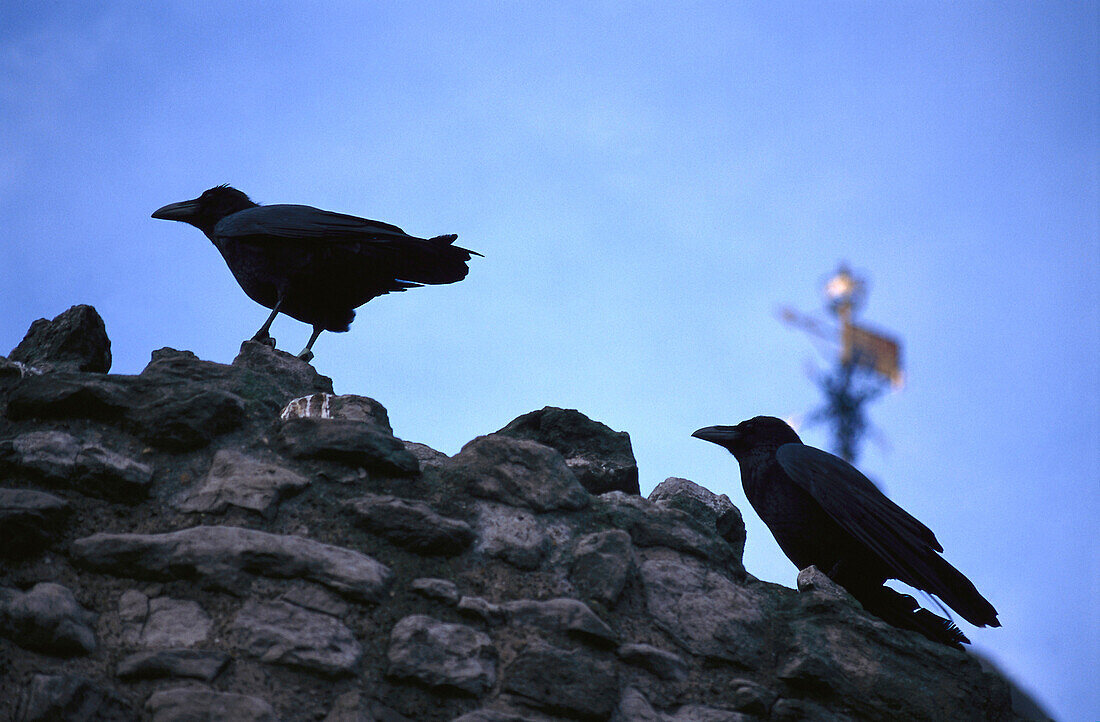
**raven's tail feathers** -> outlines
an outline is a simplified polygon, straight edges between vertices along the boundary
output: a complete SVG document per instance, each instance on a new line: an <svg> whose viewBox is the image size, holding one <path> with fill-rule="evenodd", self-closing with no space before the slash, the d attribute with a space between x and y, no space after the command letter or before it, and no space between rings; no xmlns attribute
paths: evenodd
<svg viewBox="0 0 1100 722"><path fill-rule="evenodd" d="M872 590L862 590L857 598L867 611L896 627L917 631L930 640L961 649L964 644L970 641L954 623L920 607L915 599L909 595L902 594L886 586L882 586Z"/></svg>
<svg viewBox="0 0 1100 722"><path fill-rule="evenodd" d="M452 234L433 237L429 239L409 238L389 242L386 249L393 251L392 262L396 278L402 282L408 282L414 285L425 284L433 285L454 283L465 278L468 272L467 262L471 256L482 254L453 245L457 236Z"/></svg>
<svg viewBox="0 0 1100 722"><path fill-rule="evenodd" d="M937 554L931 553L927 559L931 573L927 583L912 585L935 594L965 619L976 626L986 626L997 627L1001 626L997 618L997 612L990 602L983 597L969 579L949 563Z"/></svg>

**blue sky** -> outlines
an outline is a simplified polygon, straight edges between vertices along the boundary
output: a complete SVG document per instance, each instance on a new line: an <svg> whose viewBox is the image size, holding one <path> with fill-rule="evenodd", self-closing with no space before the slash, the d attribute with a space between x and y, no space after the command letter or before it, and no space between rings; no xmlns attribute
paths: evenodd
<svg viewBox="0 0 1100 722"><path fill-rule="evenodd" d="M1003 629L965 631L1062 720L1100 718L1094 671L1100 664L1100 555L1095 528L1100 516L1100 71L1098 2L552 3L15 3L0 2L0 354L14 348L31 322L81 302L94 304L106 320L118 373L137 373L157 347L172 346L227 363L268 314L245 297L208 241L192 227L149 219L153 209L229 182L263 203L303 203L391 222L418 236L457 232L462 245L482 252L463 283L382 297L361 308L349 334L322 334L314 364L342 392L373 396L388 408L397 434L453 454L468 440L542 405L570 406L631 435L645 493L667 476L684 476L732 498L749 521L746 567L761 578L793 586L795 572L745 503L733 458L689 435L696 428L764 413L797 418L820 403L805 368L825 362L805 337L775 319L780 304L818 313L821 280L844 259L872 280L864 318L903 337L909 385L871 409L880 442L868 445L860 465L940 537L948 557L1000 610ZM309 328L283 317L271 329L281 348L297 352ZM826 447L825 429L810 428L805 441Z"/></svg>

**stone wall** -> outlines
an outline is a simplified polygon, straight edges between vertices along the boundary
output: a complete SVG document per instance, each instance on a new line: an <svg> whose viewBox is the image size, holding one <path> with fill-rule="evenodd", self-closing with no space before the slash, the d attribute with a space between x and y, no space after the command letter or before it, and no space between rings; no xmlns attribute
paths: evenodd
<svg viewBox="0 0 1100 722"><path fill-rule="evenodd" d="M549 408L524 415L498 432L475 438L453 457L394 437L384 407L367 397L332 395L331 381L290 355L247 341L231 366L204 361L187 352L161 349L139 376L109 375L109 343L93 309L76 307L52 322L39 321L0 370L0 718L16 720L262 720L515 722L557 720L676 721L896 719L963 720L1012 719L1007 686L968 655L879 622L812 568L800 575L800 592L756 580L743 569L744 527L733 504L684 479L671 479L642 499L629 438L574 411Z"/></svg>

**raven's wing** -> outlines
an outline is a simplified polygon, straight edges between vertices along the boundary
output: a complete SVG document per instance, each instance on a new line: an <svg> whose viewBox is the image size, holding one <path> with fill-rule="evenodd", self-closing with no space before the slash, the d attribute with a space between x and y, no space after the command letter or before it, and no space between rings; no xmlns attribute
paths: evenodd
<svg viewBox="0 0 1100 722"><path fill-rule="evenodd" d="M386 223L323 210L308 206L283 204L252 207L226 216L215 227L215 236L225 239L268 237L289 239L340 242L384 241L410 237L401 229Z"/></svg>
<svg viewBox="0 0 1100 722"><path fill-rule="evenodd" d="M389 224L301 205L268 205L246 209L227 216L215 225L214 235L218 242L251 246L259 250L266 246L290 244L312 254L309 261L319 273L332 278L348 278L344 286L358 291L348 303L360 304L382 293L402 290L422 284L445 284L459 281L467 275L469 256L479 254L453 245L456 235L445 235L427 239L410 236L397 227Z"/></svg>
<svg viewBox="0 0 1100 722"><path fill-rule="evenodd" d="M936 595L974 624L998 626L995 609L978 592L971 582L935 552L942 552L942 548L932 531L889 499L865 476L849 463L827 452L801 444L788 443L779 447L775 456L789 477L815 499L825 512L858 541L884 561L900 580Z"/></svg>

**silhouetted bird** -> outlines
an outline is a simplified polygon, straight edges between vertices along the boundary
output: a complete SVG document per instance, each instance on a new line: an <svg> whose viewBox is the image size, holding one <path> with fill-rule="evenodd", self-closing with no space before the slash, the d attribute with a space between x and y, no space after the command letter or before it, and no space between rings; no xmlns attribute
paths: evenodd
<svg viewBox="0 0 1100 722"><path fill-rule="evenodd" d="M467 260L478 253L452 245L457 235L444 235L426 239L408 236L398 226L300 205L257 205L242 192L226 185L208 189L196 199L166 205L153 213L152 218L181 221L199 228L217 247L243 291L253 300L273 311L252 339L274 345L268 330L279 312L312 325L312 335L299 357L307 361L313 358L312 347L321 331L348 332L355 308L380 295L428 284L450 284L461 280L468 274Z"/></svg>
<svg viewBox="0 0 1100 722"><path fill-rule="evenodd" d="M935 595L975 626L1000 626L995 609L965 576L936 554L943 549L930 530L890 500L856 468L830 453L802 444L794 430L779 418L760 416L733 426L711 426L694 431L693 436L723 446L738 459L745 496L773 534L783 552L800 570L813 564L852 594L869 611L893 625L918 631L930 639L957 647L969 641L953 623L919 607L913 598L883 586L885 579L896 579Z"/></svg>

